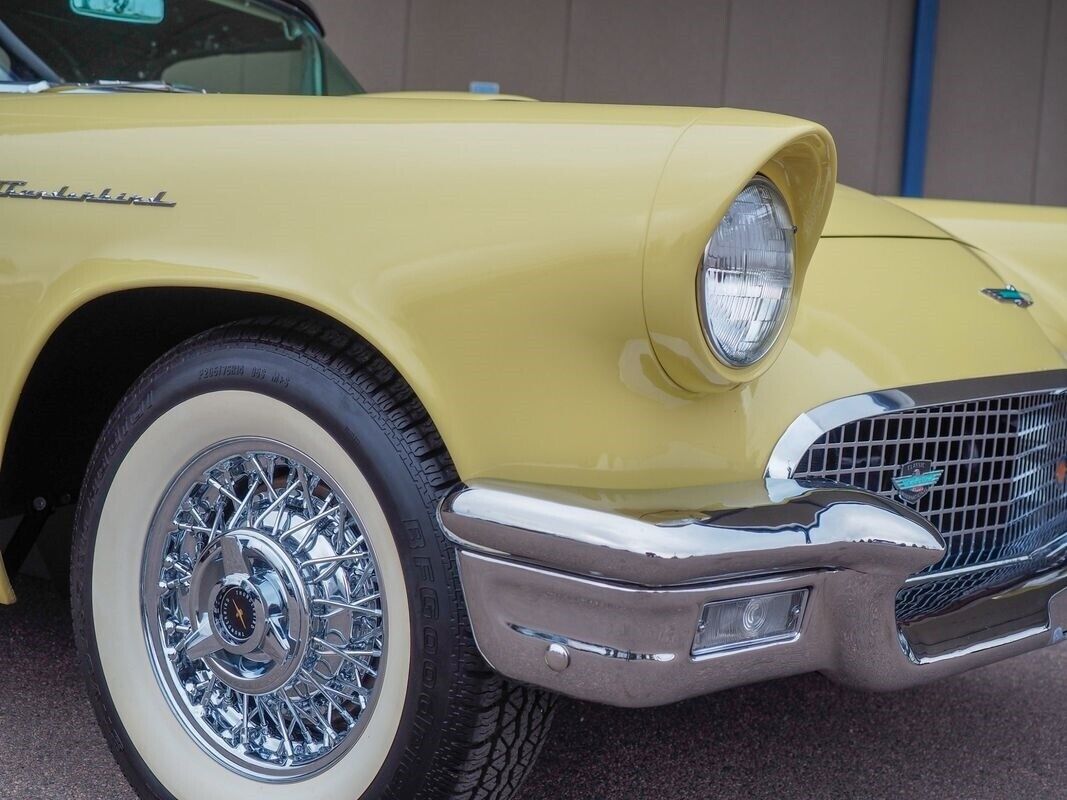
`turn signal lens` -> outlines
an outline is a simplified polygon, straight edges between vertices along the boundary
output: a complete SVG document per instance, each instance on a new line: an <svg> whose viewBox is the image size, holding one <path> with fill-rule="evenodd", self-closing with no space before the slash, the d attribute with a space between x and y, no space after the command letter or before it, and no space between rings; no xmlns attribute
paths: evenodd
<svg viewBox="0 0 1067 800"><path fill-rule="evenodd" d="M730 367L745 367L754 364L770 351L784 326L789 310L793 291L795 238L793 223L786 202L774 184L758 175L738 195L707 244L703 256L698 289L701 320L707 340L718 358Z"/></svg>
<svg viewBox="0 0 1067 800"><path fill-rule="evenodd" d="M806 589L713 602L704 606L692 650L694 656L731 649L791 640L798 635L808 594Z"/></svg>

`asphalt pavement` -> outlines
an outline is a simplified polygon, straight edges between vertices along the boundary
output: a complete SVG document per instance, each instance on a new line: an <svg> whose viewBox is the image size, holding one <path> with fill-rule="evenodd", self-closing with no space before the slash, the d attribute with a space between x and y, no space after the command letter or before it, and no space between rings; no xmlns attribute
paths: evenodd
<svg viewBox="0 0 1067 800"><path fill-rule="evenodd" d="M1067 797L1067 679L1067 647L1048 649L924 687L894 694L872 695L842 689L815 675L756 685L658 709L622 710L569 702L557 716L553 733L522 800L600 800L619 796L634 800L738 798L761 800L881 798L995 800ZM0 607L0 798L56 800L132 800L132 796L97 730L73 656L69 612L47 582L23 577L15 584L21 601L13 607Z"/></svg>

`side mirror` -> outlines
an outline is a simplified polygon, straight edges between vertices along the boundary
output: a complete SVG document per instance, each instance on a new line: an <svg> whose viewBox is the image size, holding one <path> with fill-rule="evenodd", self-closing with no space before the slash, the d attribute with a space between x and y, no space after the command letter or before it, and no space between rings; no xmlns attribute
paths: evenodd
<svg viewBox="0 0 1067 800"><path fill-rule="evenodd" d="M70 8L73 13L84 16L120 22L144 24L157 24L163 21L165 13L165 0L69 0Z"/></svg>

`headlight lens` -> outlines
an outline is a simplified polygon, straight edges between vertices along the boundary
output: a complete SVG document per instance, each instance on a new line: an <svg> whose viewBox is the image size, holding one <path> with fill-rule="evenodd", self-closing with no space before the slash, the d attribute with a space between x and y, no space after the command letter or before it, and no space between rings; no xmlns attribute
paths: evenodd
<svg viewBox="0 0 1067 800"><path fill-rule="evenodd" d="M709 343L719 359L730 366L745 367L759 361L773 346L784 324L789 311L794 279L794 227L788 208L781 194L769 180L758 175L738 195L706 246L698 284L702 325Z"/></svg>

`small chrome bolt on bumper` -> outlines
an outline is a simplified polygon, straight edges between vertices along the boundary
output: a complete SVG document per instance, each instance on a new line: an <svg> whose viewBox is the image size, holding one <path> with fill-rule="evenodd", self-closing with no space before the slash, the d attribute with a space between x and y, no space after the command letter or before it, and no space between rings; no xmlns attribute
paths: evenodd
<svg viewBox="0 0 1067 800"><path fill-rule="evenodd" d="M545 661L547 666L555 672L561 672L569 667L570 663L570 654L568 650L564 645L557 643L552 643L547 648L545 654Z"/></svg>

